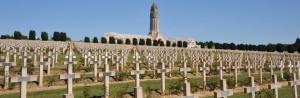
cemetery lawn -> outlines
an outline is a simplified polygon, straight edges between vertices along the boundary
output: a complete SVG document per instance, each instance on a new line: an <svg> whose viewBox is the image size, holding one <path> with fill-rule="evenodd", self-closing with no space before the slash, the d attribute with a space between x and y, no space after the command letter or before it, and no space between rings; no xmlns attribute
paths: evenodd
<svg viewBox="0 0 300 98"><path fill-rule="evenodd" d="M129 95L133 95L133 89L135 85L134 82L121 82L117 83L114 83L110 84L110 97L113 98L121 98L119 97L125 94ZM54 90L48 90L32 92L28 92L27 97L30 98L61 98L63 94L67 93L67 89L58 89ZM91 92L89 93L90 97L94 97L103 96L104 92L103 91L103 84L99 84L101 85L94 85L90 87L74 87L73 90L74 95L75 93L75 98L84 98L84 92L83 94L84 89L89 88ZM160 92L160 80L149 80L145 81L141 81L141 85L143 89L144 94L148 94L149 92L154 91ZM292 88L290 87L284 87L279 89L279 98L292 98ZM172 85L176 84L181 79L179 78L175 79L166 79L166 87L167 91L171 84ZM249 95L242 92L240 93L234 93L234 95L227 98L242 98L249 97ZM9 94L1 95L0 98L19 98L19 93L12 93L14 94ZM197 81L202 81L202 77L199 77L195 78L188 78L189 82L193 83L197 82L198 86L199 85L201 84ZM239 75L240 79L244 77L246 77L246 75ZM259 95L264 95L260 98L265 98L267 97L262 97L268 93L263 93ZM213 96L209 96L211 97L203 97L206 98L213 98ZM213 91L209 92L213 94ZM157 97L158 96L154 97L157 98ZM258 75L253 75L256 76ZM299 88L298 91L299 93Z"/></svg>

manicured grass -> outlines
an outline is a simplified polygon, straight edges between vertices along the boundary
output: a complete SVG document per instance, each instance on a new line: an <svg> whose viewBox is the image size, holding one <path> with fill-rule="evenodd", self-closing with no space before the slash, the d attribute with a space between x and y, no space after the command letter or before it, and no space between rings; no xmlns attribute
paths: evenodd
<svg viewBox="0 0 300 98"><path fill-rule="evenodd" d="M134 81L129 83L125 83L111 84L110 87L110 95L112 98L115 97L120 97L120 94L125 92L129 94L131 93L132 94L133 93L133 89L135 85ZM49 90L33 92L29 92L28 94L28 98L57 98L62 97L63 94L67 93L66 89L58 89L56 90ZM159 91L160 87L160 80L149 80L147 81L143 81L142 80L141 85L143 88L144 93L147 93L147 89L148 91L150 89ZM96 85L90 87L92 96L103 96L103 85ZM280 98L291 98L291 91L292 91L291 87L285 87L279 90L279 92ZM73 91L73 94L74 92L76 98L82 98L84 97L83 92L85 87L75 87ZM198 84L196 85L201 85L202 83L202 78L200 77L196 77L198 78L188 78L189 82L194 83ZM174 85L174 83L178 82L179 79L166 79L166 84L167 90L169 89L170 85ZM18 98L20 94L16 93L15 94L11 94L1 95L0 98ZM246 97L249 95L247 94L241 93L237 93L233 96L228 98L239 98ZM239 79L243 80L246 79L247 75L243 74L244 75L239 75ZM269 74L264 74L264 76L269 76ZM254 75L255 77L259 75ZM209 98L213 98L211 97L206 97ZM269 79L268 77L265 79Z"/></svg>

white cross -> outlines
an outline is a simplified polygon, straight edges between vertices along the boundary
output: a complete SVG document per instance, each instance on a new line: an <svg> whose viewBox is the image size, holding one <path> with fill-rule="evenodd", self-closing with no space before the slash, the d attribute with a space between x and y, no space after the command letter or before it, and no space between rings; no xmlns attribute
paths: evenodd
<svg viewBox="0 0 300 98"><path fill-rule="evenodd" d="M162 65L161 66L162 68L157 70L158 73L161 73L161 85L162 83L161 88L161 92L163 96L165 93L165 73L170 72L169 69L165 69L165 67L164 62L161 62Z"/></svg>
<svg viewBox="0 0 300 98"><path fill-rule="evenodd" d="M9 62L9 51L10 51L8 47L6 49L6 56L4 57L5 56L1 56L1 59L4 59L5 57L5 62L4 63L0 63L0 66L4 66L4 90L8 89L9 77L9 67L14 66L16 66L16 63L12 62Z"/></svg>
<svg viewBox="0 0 300 98"><path fill-rule="evenodd" d="M204 85L203 83L203 88L206 89L206 72L210 70L209 67L206 67L206 62L203 62L203 67L200 67L200 71L204 72L203 73L203 79Z"/></svg>
<svg viewBox="0 0 300 98"><path fill-rule="evenodd" d="M275 98L278 98L278 88L281 88L281 84L277 82L277 75L275 74L273 75L272 76L272 81L273 83L268 85L269 90L270 89L274 89L274 92Z"/></svg>
<svg viewBox="0 0 300 98"><path fill-rule="evenodd" d="M233 95L233 93L232 89L227 89L227 86L226 79L221 79L220 82L221 91L215 91L214 93L214 97L217 98L225 98L229 96Z"/></svg>
<svg viewBox="0 0 300 98"><path fill-rule="evenodd" d="M259 91L259 87L255 86L254 78L252 75L250 78L249 76L249 81L250 79L251 83L250 87L248 87L244 88L244 92L246 93L250 93L251 98L255 98L255 92Z"/></svg>
<svg viewBox="0 0 300 98"><path fill-rule="evenodd" d="M37 81L37 77L35 76L28 76L27 73L27 59L30 58L31 58L31 56L27 56L27 48L25 48L24 55L25 56L19 57L24 59L22 68L21 69L21 77L13 77L11 78L11 82L21 82L20 91L20 97L22 98L26 98L27 94L26 96L27 88L27 81Z"/></svg>
<svg viewBox="0 0 300 98"><path fill-rule="evenodd" d="M134 55L135 61L132 62L135 63L136 67L135 65L136 69L132 71L131 70L131 75L136 75L135 80L135 87L136 85L134 92L135 90L135 98L142 98L143 97L142 92L142 87L140 87L140 81L139 76L140 74L144 74L146 72L144 70L140 70L139 65L140 62L141 64L141 61L139 61L140 56L139 58L137 51L135 51L135 57Z"/></svg>
<svg viewBox="0 0 300 98"><path fill-rule="evenodd" d="M67 65L68 70L68 74L62 74L60 75L60 79L67 79L67 92L69 93L63 95L65 96L63 97L68 98L74 98L73 89L72 90L73 86L73 78L80 78L80 74L75 73L74 75L73 70L73 64L77 64L77 62L72 60L74 58L76 58L76 56L73 56L72 48L70 45L70 48L68 56L65 57L68 58L68 61L63 63L65 64L63 65Z"/></svg>
<svg viewBox="0 0 300 98"><path fill-rule="evenodd" d="M288 84L290 86L292 86L293 90L293 98L298 98L297 90L297 86L300 85L298 80L296 79L296 75L294 72L292 75L292 81L289 81Z"/></svg>

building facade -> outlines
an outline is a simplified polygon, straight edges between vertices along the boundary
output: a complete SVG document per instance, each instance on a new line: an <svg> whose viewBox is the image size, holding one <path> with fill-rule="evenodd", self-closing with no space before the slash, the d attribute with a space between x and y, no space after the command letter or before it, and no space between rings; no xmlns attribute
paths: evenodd
<svg viewBox="0 0 300 98"><path fill-rule="evenodd" d="M194 40L191 38L173 38L163 37L161 31L160 33L159 19L159 15L158 8L155 2L154 2L151 7L150 14L150 29L148 35L137 35L125 34L121 34L114 32L108 32L103 35L108 41L110 36L115 38L115 41L119 39L121 39L124 43L126 39L129 39L131 42L132 43L133 38L137 38L138 42L141 39L145 39L143 40L149 39L153 40L162 41L165 43L168 41L170 41L172 46L172 43L176 43L176 46L178 41L187 42L188 48L197 47L195 40Z"/></svg>

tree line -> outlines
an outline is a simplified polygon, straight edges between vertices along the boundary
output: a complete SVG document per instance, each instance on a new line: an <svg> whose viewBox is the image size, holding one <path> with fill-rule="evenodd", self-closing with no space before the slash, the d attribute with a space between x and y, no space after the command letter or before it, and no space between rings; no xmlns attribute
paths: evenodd
<svg viewBox="0 0 300 98"><path fill-rule="evenodd" d="M124 43L122 39L117 39L113 37L109 37L108 39L104 37L101 37L101 41L100 42L104 44L118 44L135 45L139 45L154 46L158 46L175 47L184 47L184 48L188 47L188 43L186 41L182 41L172 42L168 40L164 42L164 41L154 39L154 40L149 38L145 39L142 39L134 38L131 40L127 38L127 40L126 38ZM89 37L85 37L84 40L84 42L88 43L92 41L90 39ZM99 43L97 36L96 38L95 36L92 40L93 43Z"/></svg>
<svg viewBox="0 0 300 98"><path fill-rule="evenodd" d="M196 41L197 45L201 45L201 48L216 49L223 49L236 50L253 51L259 51L276 52L274 51L280 52L284 52L286 51L290 53L295 53L293 52L298 51L299 54L300 52L300 38L297 38L295 42L291 44L280 44L282 43L272 44L262 45L244 44L226 43L220 43L211 41L201 42L197 42Z"/></svg>
<svg viewBox="0 0 300 98"><path fill-rule="evenodd" d="M23 40L37 40L48 41L49 39L48 33L43 31L44 32L41 32L40 38L37 38L36 36L36 32L34 30L30 30L28 36L28 38L25 34L24 36L20 31L15 31L13 35L9 36L11 35L1 35L0 39L8 39ZM51 40L58 41L71 41L71 38L67 37L67 34L64 32L59 32L55 31L53 34L53 38L52 36Z"/></svg>

